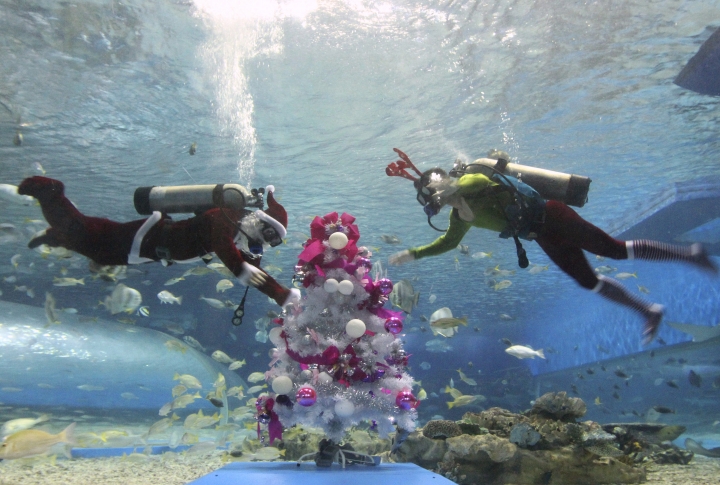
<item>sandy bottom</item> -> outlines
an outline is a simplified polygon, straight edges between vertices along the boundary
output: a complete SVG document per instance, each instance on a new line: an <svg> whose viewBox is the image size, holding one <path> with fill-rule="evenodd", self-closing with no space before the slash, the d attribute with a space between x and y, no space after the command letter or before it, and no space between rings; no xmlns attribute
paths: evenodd
<svg viewBox="0 0 720 485"><path fill-rule="evenodd" d="M209 473L223 466L220 453L201 456L189 456L184 454L168 453L162 456L137 456L121 458L110 458L63 460L57 460L53 465L49 461L39 462L5 461L0 464L0 485L140 485L184 485ZM720 460L698 456L688 465L652 465L648 467L647 484L670 485L718 485L720 478Z"/></svg>

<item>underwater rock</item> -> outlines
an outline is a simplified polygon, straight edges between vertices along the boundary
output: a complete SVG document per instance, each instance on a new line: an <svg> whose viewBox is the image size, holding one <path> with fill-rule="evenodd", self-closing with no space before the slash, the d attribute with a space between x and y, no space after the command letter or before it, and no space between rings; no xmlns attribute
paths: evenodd
<svg viewBox="0 0 720 485"><path fill-rule="evenodd" d="M522 448L526 448L537 444L541 437L541 435L529 424L524 422L516 425L510 430L509 441Z"/></svg>
<svg viewBox="0 0 720 485"><path fill-rule="evenodd" d="M460 426L454 422L449 420L431 420L423 427L423 435L432 439L445 439L455 437L461 435L462 433Z"/></svg>
<svg viewBox="0 0 720 485"><path fill-rule="evenodd" d="M461 434L473 435L477 435L488 434L489 430L479 425L479 424L468 421L461 420L456 423L459 427L461 431Z"/></svg>
<svg viewBox="0 0 720 485"><path fill-rule="evenodd" d="M479 413L468 412L462 417L463 422L479 424L478 425L488 429L491 434L502 437L508 437L513 426L521 422L528 422L528 418L501 408L493 407Z"/></svg>
<svg viewBox="0 0 720 485"><path fill-rule="evenodd" d="M529 414L536 414L545 415L554 419L564 421L572 421L585 415L587 409L583 400L579 398L568 397L566 392L562 391L557 393L547 393L536 400Z"/></svg>
<svg viewBox="0 0 720 485"><path fill-rule="evenodd" d="M413 463L424 468L431 470L437 467L439 462L441 462L448 448L447 440L428 438L418 431L413 431L397 450L396 452L391 454L387 452L381 454L383 462Z"/></svg>
<svg viewBox="0 0 720 485"><path fill-rule="evenodd" d="M677 464L686 465L694 458L694 453L688 450L684 450L674 446L672 446L665 450L654 453L649 458L658 464Z"/></svg>
<svg viewBox="0 0 720 485"><path fill-rule="evenodd" d="M495 436L491 434L474 436L464 435L447 440L448 448L447 453L443 456L444 461L454 461L460 463L468 462L478 465L484 462L488 467L494 463L502 463L512 459L519 447L505 439Z"/></svg>

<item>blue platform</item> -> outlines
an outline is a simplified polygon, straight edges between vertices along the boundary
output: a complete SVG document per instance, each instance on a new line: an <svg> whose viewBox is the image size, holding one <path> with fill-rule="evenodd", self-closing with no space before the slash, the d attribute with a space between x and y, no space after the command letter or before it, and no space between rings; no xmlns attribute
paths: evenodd
<svg viewBox="0 0 720 485"><path fill-rule="evenodd" d="M341 483L371 483L375 485L396 485L400 483L411 483L415 485L449 485L455 483L437 474L413 464L395 464L385 463L378 466L352 465L343 469L340 465L334 464L329 468L317 467L314 462L306 462L298 466L296 462L234 462L194 481L189 485L225 485L246 483L250 484L259 483L266 485L335 485Z"/></svg>

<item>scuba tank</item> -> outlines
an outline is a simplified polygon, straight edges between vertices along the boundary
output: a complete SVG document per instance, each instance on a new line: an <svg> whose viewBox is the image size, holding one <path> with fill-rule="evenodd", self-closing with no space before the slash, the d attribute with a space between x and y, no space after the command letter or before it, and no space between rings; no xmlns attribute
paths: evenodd
<svg viewBox="0 0 720 485"><path fill-rule="evenodd" d="M134 197L134 205L138 213L142 215L149 215L156 211L167 213L201 213L216 207L222 207L240 210L249 207L263 208L263 200L264 188L248 190L239 184L212 184L210 185L161 186L140 187L135 190Z"/></svg>
<svg viewBox="0 0 720 485"><path fill-rule="evenodd" d="M556 200L577 207L581 207L588 201L588 194L591 178L572 174L567 174L539 168L510 163L503 159L481 158L469 164L464 164L458 160L449 175L457 177L467 174L480 173L490 178L496 173L504 174L518 179L535 189L544 199Z"/></svg>

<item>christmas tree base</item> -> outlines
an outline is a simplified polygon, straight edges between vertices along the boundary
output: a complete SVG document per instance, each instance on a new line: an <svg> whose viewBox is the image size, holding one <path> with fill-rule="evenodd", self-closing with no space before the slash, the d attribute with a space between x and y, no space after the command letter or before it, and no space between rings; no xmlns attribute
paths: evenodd
<svg viewBox="0 0 720 485"><path fill-rule="evenodd" d="M303 461L307 461L314 460L317 467L329 468L334 463L339 463L344 469L347 463L349 465L362 464L372 466L380 465L380 457L374 457L354 450L350 444L340 445L328 439L322 439L319 445L319 451L306 454L300 457L297 461L297 466L300 466Z"/></svg>

